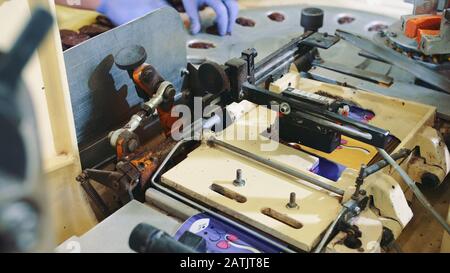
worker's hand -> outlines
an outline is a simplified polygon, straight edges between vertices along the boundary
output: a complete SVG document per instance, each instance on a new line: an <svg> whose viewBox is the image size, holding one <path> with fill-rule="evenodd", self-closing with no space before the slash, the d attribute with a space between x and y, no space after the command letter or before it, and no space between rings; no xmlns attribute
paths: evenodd
<svg viewBox="0 0 450 273"><path fill-rule="evenodd" d="M190 20L190 30L192 34L197 34L201 29L201 25L199 13L199 9L205 5L210 7L216 12L216 22L219 35L223 36L232 32L234 24L238 14L239 8L236 0L182 0L183 5ZM107 16L115 25L122 25L134 19L142 16L156 9L167 6L170 6L166 0L101 0L101 2L97 9L97 11Z"/></svg>
<svg viewBox="0 0 450 273"><path fill-rule="evenodd" d="M236 0L182 0L185 10L189 17L190 21L190 30L192 34L197 34L201 29L201 25L199 13L199 9L203 6L209 6L215 11L216 15L216 22L219 35L223 36L227 34L231 34L237 17L238 16L239 8Z"/></svg>
<svg viewBox="0 0 450 273"><path fill-rule="evenodd" d="M97 8L97 11L103 14L109 18L115 25L121 25L126 23L139 17L143 16L148 13L159 8L169 6L168 2L164 0L101 0L100 4Z"/></svg>

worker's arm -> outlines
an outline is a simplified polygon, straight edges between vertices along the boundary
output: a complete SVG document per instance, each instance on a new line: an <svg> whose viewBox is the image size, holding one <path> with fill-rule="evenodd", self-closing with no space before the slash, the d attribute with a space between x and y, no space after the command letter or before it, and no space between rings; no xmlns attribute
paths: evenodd
<svg viewBox="0 0 450 273"><path fill-rule="evenodd" d="M73 0L55 0L57 4L75 7L76 8L88 9L95 10L109 17L112 22L117 25L121 25L144 15L156 9L170 5L170 0L83 0L79 1ZM232 32L234 23L237 17L239 8L236 0L182 0L183 5L190 20L190 26L191 33L196 34L200 32L201 26L199 12L199 8L206 5L212 8L216 14L216 21L219 34L223 36Z"/></svg>

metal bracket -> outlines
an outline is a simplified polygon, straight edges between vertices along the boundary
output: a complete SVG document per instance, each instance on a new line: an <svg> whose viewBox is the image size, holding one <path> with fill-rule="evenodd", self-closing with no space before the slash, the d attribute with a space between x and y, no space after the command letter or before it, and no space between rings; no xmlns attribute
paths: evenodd
<svg viewBox="0 0 450 273"><path fill-rule="evenodd" d="M316 32L304 39L301 43L312 47L316 47L324 49L328 49L329 48L338 42L340 39L339 37L327 34L328 33L322 33Z"/></svg>

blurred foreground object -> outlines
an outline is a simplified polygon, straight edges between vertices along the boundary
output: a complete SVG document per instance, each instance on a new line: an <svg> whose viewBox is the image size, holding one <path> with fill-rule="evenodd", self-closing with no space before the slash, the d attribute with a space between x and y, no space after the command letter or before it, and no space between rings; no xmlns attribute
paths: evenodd
<svg viewBox="0 0 450 273"><path fill-rule="evenodd" d="M42 223L43 203L42 188L43 178L36 123L30 97L28 92L21 83L20 76L22 71L34 52L45 37L53 22L52 16L44 9L36 8L28 24L8 53L0 55L0 127L2 131L0 141L4 143L2 151L3 155L0 160L0 252L25 252L37 250L43 236Z"/></svg>

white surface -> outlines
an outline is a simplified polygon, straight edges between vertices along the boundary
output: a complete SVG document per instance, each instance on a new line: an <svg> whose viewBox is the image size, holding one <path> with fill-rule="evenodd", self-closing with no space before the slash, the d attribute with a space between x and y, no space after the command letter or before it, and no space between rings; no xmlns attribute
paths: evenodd
<svg viewBox="0 0 450 273"><path fill-rule="evenodd" d="M56 248L56 252L65 253L128 253L133 252L128 245L128 240L132 230L140 223L147 223L166 232L171 235L175 234L181 223L174 219L148 206L137 201L132 201L100 223L81 237L72 237Z"/></svg>

